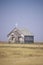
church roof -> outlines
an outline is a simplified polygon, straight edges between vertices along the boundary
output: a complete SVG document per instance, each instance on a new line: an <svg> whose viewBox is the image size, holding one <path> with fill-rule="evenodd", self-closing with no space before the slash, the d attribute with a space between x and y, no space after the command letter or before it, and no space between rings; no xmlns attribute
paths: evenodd
<svg viewBox="0 0 43 65"><path fill-rule="evenodd" d="M22 35L26 35L33 36L33 35L28 29L24 28L22 30L21 28L21 32L24 34Z"/></svg>
<svg viewBox="0 0 43 65"><path fill-rule="evenodd" d="M33 34L28 30L24 28L23 29L15 27L7 36L8 36L12 33L16 34L15 33L16 30L16 33L25 35L29 36L33 36Z"/></svg>

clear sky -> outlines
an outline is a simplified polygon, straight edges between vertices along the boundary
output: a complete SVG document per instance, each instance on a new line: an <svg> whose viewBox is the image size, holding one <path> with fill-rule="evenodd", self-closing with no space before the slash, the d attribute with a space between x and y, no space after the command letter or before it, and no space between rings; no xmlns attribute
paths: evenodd
<svg viewBox="0 0 43 65"><path fill-rule="evenodd" d="M36 43L38 41L43 42L43 0L0 0L0 41L7 41L7 34L14 28L16 23L18 24L18 27L22 27L23 28L24 27L29 29L27 30L29 30L33 33Z"/></svg>

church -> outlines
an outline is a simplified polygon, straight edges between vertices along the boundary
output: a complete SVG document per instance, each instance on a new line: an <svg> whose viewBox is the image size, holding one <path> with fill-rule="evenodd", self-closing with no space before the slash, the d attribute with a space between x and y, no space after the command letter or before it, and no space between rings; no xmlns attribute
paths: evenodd
<svg viewBox="0 0 43 65"><path fill-rule="evenodd" d="M33 43L34 41L34 36L31 32L24 28L23 29L16 27L7 35L8 39L8 42L13 43Z"/></svg>

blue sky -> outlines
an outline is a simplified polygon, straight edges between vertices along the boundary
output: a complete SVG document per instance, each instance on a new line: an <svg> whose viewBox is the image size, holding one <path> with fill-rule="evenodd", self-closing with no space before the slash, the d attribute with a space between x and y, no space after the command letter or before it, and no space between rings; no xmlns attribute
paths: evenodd
<svg viewBox="0 0 43 65"><path fill-rule="evenodd" d="M7 34L14 28L16 23L18 24L18 27L22 27L23 28L24 27L29 29L27 30L30 30L34 35L34 39L37 43L37 40L39 42L43 42L43 0L0 0L0 41L7 41Z"/></svg>

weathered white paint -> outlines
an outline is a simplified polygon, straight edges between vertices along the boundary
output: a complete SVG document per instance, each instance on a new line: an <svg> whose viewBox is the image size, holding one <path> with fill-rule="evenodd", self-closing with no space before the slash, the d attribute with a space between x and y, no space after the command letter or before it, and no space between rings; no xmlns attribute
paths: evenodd
<svg viewBox="0 0 43 65"><path fill-rule="evenodd" d="M14 35L14 33L11 33L11 35Z"/></svg>
<svg viewBox="0 0 43 65"><path fill-rule="evenodd" d="M9 41L11 38L11 36L9 36L8 39Z"/></svg>
<svg viewBox="0 0 43 65"><path fill-rule="evenodd" d="M24 38L24 35L22 33L21 36L22 37Z"/></svg>
<svg viewBox="0 0 43 65"><path fill-rule="evenodd" d="M19 38L20 43L24 43L24 38Z"/></svg>
<svg viewBox="0 0 43 65"><path fill-rule="evenodd" d="M15 38L13 38L14 43L15 42Z"/></svg>

